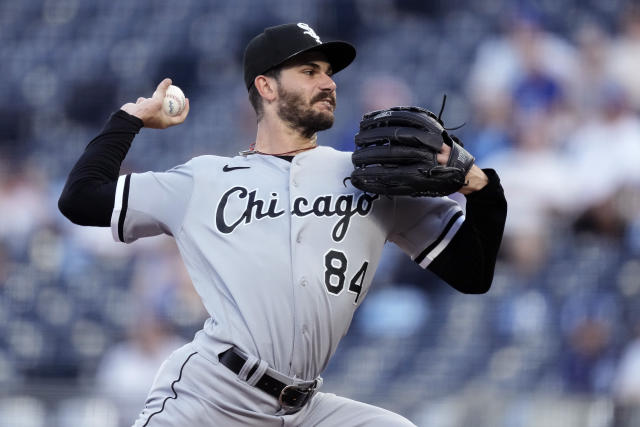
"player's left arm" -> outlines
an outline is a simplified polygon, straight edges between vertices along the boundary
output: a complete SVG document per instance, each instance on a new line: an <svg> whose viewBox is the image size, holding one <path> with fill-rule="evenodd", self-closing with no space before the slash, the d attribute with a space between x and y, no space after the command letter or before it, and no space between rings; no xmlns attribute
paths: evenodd
<svg viewBox="0 0 640 427"><path fill-rule="evenodd" d="M489 178L486 173L475 164L473 164L466 175L464 186L458 191L464 195L468 195L485 187L489 182ZM436 159L439 164L445 166L447 165L451 151L451 147L446 144L442 144L440 151L437 155ZM454 140L460 144L462 143L460 141L457 137L453 136Z"/></svg>
<svg viewBox="0 0 640 427"><path fill-rule="evenodd" d="M433 260L427 268L436 274L450 285L462 293L486 293L491 285L498 253L502 239L507 211L507 204L498 174L492 169L481 169L474 165L467 176L469 184L459 191L466 196L466 207L465 220L447 246Z"/></svg>

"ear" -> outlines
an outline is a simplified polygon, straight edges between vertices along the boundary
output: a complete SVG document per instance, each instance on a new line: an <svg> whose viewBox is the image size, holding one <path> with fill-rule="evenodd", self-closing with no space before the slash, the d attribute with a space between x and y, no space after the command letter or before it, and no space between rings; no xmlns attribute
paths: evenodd
<svg viewBox="0 0 640 427"><path fill-rule="evenodd" d="M259 75L254 79L254 84L257 90L262 97L269 102L273 101L276 97L277 93L277 83L275 79L261 75Z"/></svg>

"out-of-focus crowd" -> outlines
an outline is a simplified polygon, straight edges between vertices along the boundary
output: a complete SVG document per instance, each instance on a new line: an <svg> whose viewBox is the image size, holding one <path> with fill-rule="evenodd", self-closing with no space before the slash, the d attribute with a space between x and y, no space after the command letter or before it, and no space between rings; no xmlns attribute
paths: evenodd
<svg viewBox="0 0 640 427"><path fill-rule="evenodd" d="M128 425L140 408L160 361L197 331L206 317L171 238L154 238L128 245L113 243L109 229L75 227L59 214L56 203L68 171L111 112L124 103L149 94L162 77L169 76L188 93L192 112L183 126L163 131L142 130L130 152L122 171L163 170L204 152L231 156L251 143L256 125L241 78L242 49L250 37L266 26L291 21L308 21L324 39L344 38L358 46L358 59L338 76L338 107L335 127L319 137L319 143L350 151L361 113L395 105L418 105L438 111L443 93L449 97L443 116L448 127L466 124L456 131L480 166L498 170L510 207L494 287L486 296L459 296L389 246L373 288L326 374L325 388L402 412L421 425L493 425L632 426L640 420L640 203L640 9L629 2L512 2L507 0L436 2L407 0L219 1L151 2L59 0L0 1L0 62L2 66L0 125L0 379L0 425L96 425ZM471 417L480 403L479 389L488 415Z"/></svg>
<svg viewBox="0 0 640 427"><path fill-rule="evenodd" d="M542 23L527 17L515 20L506 34L481 43L469 76L469 96L474 105L473 135L469 141L480 159L500 171L510 202L510 213L507 226L508 248L505 252L516 265L527 270L538 269L559 235L570 228L575 234L588 233L627 244L632 251L638 249L637 230L640 218L638 199L640 144L640 76L634 71L640 63L640 16L637 10L631 9L620 17L619 33L611 35L595 22L585 22L575 27L570 39L546 31Z"/></svg>

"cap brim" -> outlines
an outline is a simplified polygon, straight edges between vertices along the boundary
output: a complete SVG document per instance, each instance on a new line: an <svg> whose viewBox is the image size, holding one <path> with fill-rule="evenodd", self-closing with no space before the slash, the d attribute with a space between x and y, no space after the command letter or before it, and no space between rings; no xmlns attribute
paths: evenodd
<svg viewBox="0 0 640 427"><path fill-rule="evenodd" d="M281 64L305 52L313 52L318 51L324 53L327 57L328 62L331 64L332 73L334 74L346 68L356 57L356 48L347 42L337 41L332 41L330 42L323 43L295 53L284 60Z"/></svg>

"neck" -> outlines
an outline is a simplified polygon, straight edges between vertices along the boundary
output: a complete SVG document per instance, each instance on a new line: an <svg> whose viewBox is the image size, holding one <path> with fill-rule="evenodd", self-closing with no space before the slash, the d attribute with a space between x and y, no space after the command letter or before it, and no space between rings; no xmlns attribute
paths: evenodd
<svg viewBox="0 0 640 427"><path fill-rule="evenodd" d="M275 154L290 153L294 154L298 151L302 151L316 146L317 134L313 134L310 138L302 135L296 130L288 126L281 120L268 119L266 117L258 123L256 139L254 150L264 154Z"/></svg>

